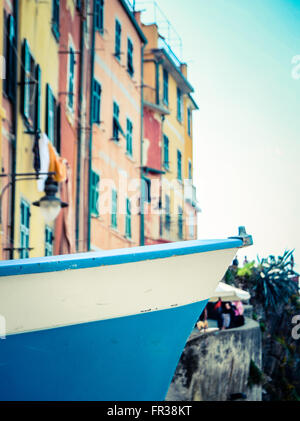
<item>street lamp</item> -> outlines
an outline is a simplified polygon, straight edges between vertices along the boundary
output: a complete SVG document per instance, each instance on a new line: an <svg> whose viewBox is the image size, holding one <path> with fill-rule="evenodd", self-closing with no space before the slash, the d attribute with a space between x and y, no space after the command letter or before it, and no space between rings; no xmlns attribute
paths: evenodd
<svg viewBox="0 0 300 421"><path fill-rule="evenodd" d="M44 217L46 223L52 223L58 215L61 209L68 206L68 204L60 200L56 195L58 188L58 183L50 176L48 176L45 182L45 195L38 201L33 202L32 205L40 207L42 213Z"/></svg>

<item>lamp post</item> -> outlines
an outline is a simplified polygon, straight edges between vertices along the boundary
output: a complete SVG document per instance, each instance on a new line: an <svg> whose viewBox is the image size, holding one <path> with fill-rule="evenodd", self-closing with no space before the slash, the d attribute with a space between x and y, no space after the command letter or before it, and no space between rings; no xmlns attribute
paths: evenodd
<svg viewBox="0 0 300 421"><path fill-rule="evenodd" d="M60 200L56 195L58 188L58 183L49 175L45 183L45 195L38 201L33 202L32 205L40 207L42 213L44 217L46 223L50 223L54 221L58 215L61 209L67 207L68 204Z"/></svg>
<svg viewBox="0 0 300 421"><path fill-rule="evenodd" d="M45 183L45 190L44 188L45 195L38 201L33 202L32 205L40 207L46 223L53 222L58 215L61 209L68 206L68 204L60 200L56 195L58 191L58 183L51 177L56 173L52 172L46 173L31 173L9 174L0 174L0 177L11 176L12 180L4 186L1 192L0 197L0 224L2 220L1 216L2 202L2 198L5 191L13 184L17 181L32 180L38 179L40 175L46 175L48 176ZM21 178L15 178L17 177L23 177Z"/></svg>

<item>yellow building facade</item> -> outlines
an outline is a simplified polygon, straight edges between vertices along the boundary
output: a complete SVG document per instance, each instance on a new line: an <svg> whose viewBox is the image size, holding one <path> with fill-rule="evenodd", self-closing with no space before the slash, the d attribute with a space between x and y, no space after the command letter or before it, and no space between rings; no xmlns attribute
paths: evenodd
<svg viewBox="0 0 300 421"><path fill-rule="evenodd" d="M18 113L17 121L16 165L15 170L16 174L29 173L34 173L33 159L34 160L33 150L36 129L43 133L49 130L55 130L55 116L51 116L54 120L48 121L49 114L48 105L50 101L58 101L59 96L58 89L58 71L59 67L58 54L58 33L54 23L57 16L53 16L52 2L35 2L27 0L19 2L19 37L17 73L18 77L17 104ZM30 205L44 194L37 189L37 180L27 180L21 181L21 177L17 178L15 190L15 212L14 257L33 257L45 255L45 236L46 226L40 208ZM49 88L54 96L49 99Z"/></svg>
<svg viewBox="0 0 300 421"><path fill-rule="evenodd" d="M189 186L192 182L193 157L192 120L192 112L198 108L191 96L193 89L187 79L187 66L179 61L167 44L162 45L157 24L142 25L142 29L147 38L148 42L145 52L144 63L144 100L151 103L155 103L157 108L163 112L161 142L161 159L163 174L161 178L161 201L162 211L160 235L162 241L177 241L195 238L197 232L185 228L191 222L196 223L196 218L190 218L192 211L195 215L195 204L191 202L191 210L189 200L190 191L195 189Z"/></svg>

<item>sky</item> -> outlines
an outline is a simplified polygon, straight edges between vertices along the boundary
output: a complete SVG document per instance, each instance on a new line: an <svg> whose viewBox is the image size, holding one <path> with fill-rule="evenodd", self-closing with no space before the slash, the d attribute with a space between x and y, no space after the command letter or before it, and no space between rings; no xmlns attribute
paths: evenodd
<svg viewBox="0 0 300 421"><path fill-rule="evenodd" d="M297 270L300 271L300 73L300 0L184 0L157 0L158 4L182 39L183 49L182 61L188 63L188 78L196 91L192 94L200 109L193 115L194 167L194 183L197 188L197 199L202 212L198 214L198 239L226 238L237 234L239 226L243 225L253 237L253 246L241 250L237 255L241 265L246 254L248 260L265 257L271 254L282 255L285 250L295 249L294 256Z"/></svg>

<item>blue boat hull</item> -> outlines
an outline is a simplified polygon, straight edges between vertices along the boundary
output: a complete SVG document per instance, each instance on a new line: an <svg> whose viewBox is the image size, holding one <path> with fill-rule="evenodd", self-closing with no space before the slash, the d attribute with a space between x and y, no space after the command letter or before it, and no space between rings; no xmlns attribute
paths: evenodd
<svg viewBox="0 0 300 421"><path fill-rule="evenodd" d="M50 400L61 401L67 400L78 401L133 401L164 400L179 359L189 334L206 304L207 300L178 307L135 315L44 330L8 335L5 340L0 340L0 400L23 400L46 401Z"/></svg>

